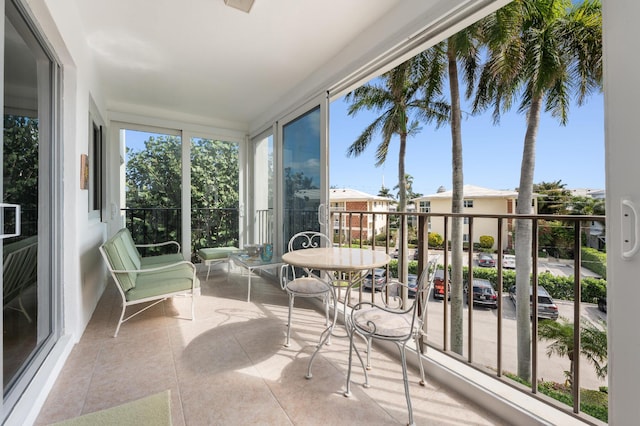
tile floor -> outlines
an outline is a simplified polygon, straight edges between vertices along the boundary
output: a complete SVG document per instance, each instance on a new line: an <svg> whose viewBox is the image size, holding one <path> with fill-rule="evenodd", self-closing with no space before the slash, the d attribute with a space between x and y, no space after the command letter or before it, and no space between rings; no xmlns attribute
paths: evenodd
<svg viewBox="0 0 640 426"><path fill-rule="evenodd" d="M291 347L283 347L286 329L287 298L274 279L253 277L251 303L246 302L246 278L237 267L227 277L226 266L212 271L209 281L203 282L207 271L201 272L202 294L196 300L196 321L190 321L190 298L178 298L159 304L123 325L117 338L112 337L120 310L115 288L110 282L80 342L74 349L37 419L36 425L44 425L120 404L168 389L171 393L173 425L373 425L406 424L408 419L399 362L392 356L374 348L369 389L363 388L363 372L356 367L351 398L344 397L348 344L347 339L333 338L332 344L322 349L313 366L313 379L304 379L308 362L324 324L322 312L316 311L316 304L302 299L296 301ZM418 385L419 373L411 370L411 394L416 425L487 425L502 424L486 409L476 406L430 379L424 388Z"/></svg>

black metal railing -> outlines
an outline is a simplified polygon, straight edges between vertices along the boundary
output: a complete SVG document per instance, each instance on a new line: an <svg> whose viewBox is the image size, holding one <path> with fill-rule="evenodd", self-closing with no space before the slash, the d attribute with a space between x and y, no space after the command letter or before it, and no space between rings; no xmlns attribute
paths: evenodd
<svg viewBox="0 0 640 426"><path fill-rule="evenodd" d="M514 316L515 307L507 293L515 283L515 273L503 268L503 254L513 253L516 221L527 221L532 225L531 272L532 294L536 294L542 281L566 315L567 320L579 325L585 320L595 322L601 313L597 312L598 299L606 296L606 280L586 277L582 270L583 264L581 250L585 242L590 240L589 223L605 224L605 216L506 215L479 215L423 213L392 213L365 211L332 211L329 223L333 225L334 241L342 245L365 247L393 254L398 233L406 229L409 243L406 247L399 246L398 260L393 260L387 267L387 277L397 277L404 282L402 263L407 261L409 273L419 274L435 253L439 256L445 284L451 277L450 235L452 218L465 217L464 232L466 241L464 245L463 275L465 283L473 282L474 276L489 279L496 289L498 305L491 315L475 307L472 292L465 292L464 346L461 354L451 351L451 307L449 301L449 287L444 285L445 294L442 304L434 303L434 309L429 309L429 317L425 323L429 346L466 363L521 390L521 383L526 383L534 396L539 397L543 379L558 372L550 372L550 364L539 358L539 352L545 354L549 343L538 339L538 328L541 322L535 314L531 318L530 378L518 379L514 366L519 361L513 358L513 336L516 324ZM571 390L569 406L559 403L554 405L578 416L581 412L581 399L580 390L591 368L584 357L574 356L573 369L569 382ZM478 253L484 250L492 252L496 262L495 269L481 268L476 265ZM482 249L478 242L480 235L493 234L494 242L491 248ZM562 227L561 238L555 241L548 236L550 224ZM580 348L580 327L574 326L571 347ZM562 269L564 278L554 278L554 274L547 270L552 267ZM437 238L430 238L437 230L442 234L441 244L435 246L429 241L441 241ZM531 312L538 312L538 299L532 297ZM566 259L548 258L549 253L564 253ZM410 218L417 219L417 228L409 227ZM418 255L415 261L409 259L409 254L417 250ZM549 398L541 397L542 401L549 402ZM599 380L590 380L591 385Z"/></svg>
<svg viewBox="0 0 640 426"><path fill-rule="evenodd" d="M203 247L214 247L237 246L239 239L239 212L237 208L191 208L191 243L193 253ZM122 209L125 219L125 225L131 232L136 244L147 244L172 240L182 242L182 212L180 208L126 208Z"/></svg>

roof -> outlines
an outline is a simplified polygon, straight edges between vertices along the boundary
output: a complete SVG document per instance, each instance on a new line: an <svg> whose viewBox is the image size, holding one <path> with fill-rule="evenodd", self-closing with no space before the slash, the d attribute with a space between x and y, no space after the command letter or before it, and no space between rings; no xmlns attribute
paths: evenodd
<svg viewBox="0 0 640 426"><path fill-rule="evenodd" d="M371 201L382 201L393 202L394 200L384 197L376 195L372 195L364 192L353 189L345 188L335 189L330 189L329 197L330 201L362 200Z"/></svg>
<svg viewBox="0 0 640 426"><path fill-rule="evenodd" d="M464 198L468 199L471 198L518 198L518 192L514 190L497 190L471 185L464 185L463 190ZM414 199L415 201L435 199L448 199L452 198L452 190L446 191L424 196Z"/></svg>

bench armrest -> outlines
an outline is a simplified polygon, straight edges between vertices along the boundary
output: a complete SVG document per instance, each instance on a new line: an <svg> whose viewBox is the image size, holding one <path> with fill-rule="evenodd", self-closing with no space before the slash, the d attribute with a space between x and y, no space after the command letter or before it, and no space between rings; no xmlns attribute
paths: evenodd
<svg viewBox="0 0 640 426"><path fill-rule="evenodd" d="M178 265L185 264L189 265L195 272L196 268L194 264L189 261L184 260L166 265L150 268L141 269L125 270L112 270L113 273L133 273L142 274L152 272L160 271L172 268Z"/></svg>
<svg viewBox="0 0 640 426"><path fill-rule="evenodd" d="M167 241L165 242L160 243L140 244L136 244L135 247L137 248L139 247L144 248L157 247L169 245L176 245L177 249L176 253L180 253L181 248L179 243L175 241Z"/></svg>

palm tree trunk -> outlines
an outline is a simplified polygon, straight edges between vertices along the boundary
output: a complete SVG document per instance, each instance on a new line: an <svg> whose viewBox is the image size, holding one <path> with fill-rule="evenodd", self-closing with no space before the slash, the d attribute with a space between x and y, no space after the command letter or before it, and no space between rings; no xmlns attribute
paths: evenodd
<svg viewBox="0 0 640 426"><path fill-rule="evenodd" d="M398 212L406 212L406 206L407 202L406 197L406 178L405 169L406 141L407 135L406 132L400 134L400 139L398 170L398 183L399 193ZM406 217L403 217L401 221L405 223L405 226L401 226L400 244L404 249L405 256L399 256L399 262L398 277L402 282L406 282L408 275L408 260L406 254L407 242L408 236L406 222Z"/></svg>
<svg viewBox="0 0 640 426"><path fill-rule="evenodd" d="M452 141L452 204L451 209L452 213L463 213L463 171L461 129L461 113L456 54L453 45L453 41L449 38L447 51L449 80L451 103L451 116L450 120ZM463 275L462 271L463 263L463 217L452 218L451 255L451 328L450 333L451 351L463 355Z"/></svg>
<svg viewBox="0 0 640 426"><path fill-rule="evenodd" d="M516 255L516 300L518 376L526 380L530 380L531 364L531 337L530 314L530 288L532 267L531 260L532 234L531 220L516 220L516 227L515 247ZM528 215L532 214L533 181L535 165L535 146L540 117L542 95L534 95L527 116L527 128L525 136L516 213Z"/></svg>

